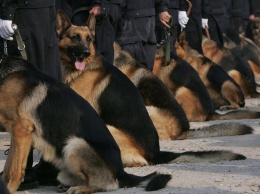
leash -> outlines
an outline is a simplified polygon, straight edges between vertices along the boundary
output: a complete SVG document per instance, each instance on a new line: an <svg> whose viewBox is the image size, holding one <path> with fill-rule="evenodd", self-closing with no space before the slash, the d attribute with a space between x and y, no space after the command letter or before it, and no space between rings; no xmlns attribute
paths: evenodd
<svg viewBox="0 0 260 194"><path fill-rule="evenodd" d="M211 37L210 39L210 34L208 28L209 27L204 27L206 28L204 29L207 37L210 41Z"/></svg>
<svg viewBox="0 0 260 194"><path fill-rule="evenodd" d="M164 49L165 55L165 59L166 65L169 65L171 59L170 52L170 30L172 26L173 25L173 21L172 18L171 18L168 24L170 27L170 28L164 27L165 37L165 45Z"/></svg>
<svg viewBox="0 0 260 194"><path fill-rule="evenodd" d="M187 14L188 17L190 13L192 8L192 3L188 0L185 1L188 3L188 8L186 12Z"/></svg>
<svg viewBox="0 0 260 194"><path fill-rule="evenodd" d="M18 26L16 24L12 24L12 27L14 31L16 42L17 40L18 50L20 51L22 58L26 60L27 59L27 55L25 49L25 45L20 34L19 29L18 31ZM8 47L7 42L8 41L4 40L4 52L7 56L8 54Z"/></svg>
<svg viewBox="0 0 260 194"><path fill-rule="evenodd" d="M18 50L20 51L22 58L26 60L27 58L26 50L25 49L25 45L20 34L18 27L16 24L12 24L12 27L14 31L16 42L17 40Z"/></svg>
<svg viewBox="0 0 260 194"><path fill-rule="evenodd" d="M173 24L173 19L171 18L168 24L169 24L170 28L168 28L164 27L165 37L165 49L164 47L165 51L164 49L165 55L165 59L166 65L169 65L171 57L170 54L170 30ZM192 8L192 3L188 0L185 1L188 3L188 8L186 12L187 14L188 17L190 13Z"/></svg>

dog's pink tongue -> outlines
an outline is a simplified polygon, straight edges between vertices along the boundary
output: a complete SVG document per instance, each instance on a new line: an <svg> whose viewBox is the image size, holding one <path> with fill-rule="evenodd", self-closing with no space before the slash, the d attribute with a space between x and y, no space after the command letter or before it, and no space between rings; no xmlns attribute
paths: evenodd
<svg viewBox="0 0 260 194"><path fill-rule="evenodd" d="M81 71L84 70L85 66L85 65L84 61L81 62L77 60L75 63L76 70L77 69Z"/></svg>

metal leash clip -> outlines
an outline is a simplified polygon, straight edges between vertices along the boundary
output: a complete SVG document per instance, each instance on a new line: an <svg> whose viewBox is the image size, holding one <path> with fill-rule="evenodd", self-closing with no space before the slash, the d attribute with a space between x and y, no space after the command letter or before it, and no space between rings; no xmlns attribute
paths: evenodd
<svg viewBox="0 0 260 194"><path fill-rule="evenodd" d="M17 25L13 23L12 26L13 29L15 34L16 42L17 40L18 50L20 51L21 55L23 58L23 59L27 59L27 53L26 55L25 45L20 34L19 30Z"/></svg>

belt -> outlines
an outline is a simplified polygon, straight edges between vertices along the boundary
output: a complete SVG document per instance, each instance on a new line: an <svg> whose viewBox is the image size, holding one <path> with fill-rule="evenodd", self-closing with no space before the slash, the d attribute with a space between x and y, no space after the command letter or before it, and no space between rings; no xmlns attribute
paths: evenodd
<svg viewBox="0 0 260 194"><path fill-rule="evenodd" d="M126 11L123 15L124 18L129 19L144 17L150 16L154 16L155 14L155 9L153 8L148 8L150 9L145 9L133 11Z"/></svg>

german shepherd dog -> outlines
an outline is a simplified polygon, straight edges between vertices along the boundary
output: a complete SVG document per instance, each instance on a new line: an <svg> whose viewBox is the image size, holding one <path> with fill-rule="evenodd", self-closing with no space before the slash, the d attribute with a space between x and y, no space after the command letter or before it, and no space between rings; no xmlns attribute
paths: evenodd
<svg viewBox="0 0 260 194"><path fill-rule="evenodd" d="M224 46L229 49L234 49L232 50L239 54L247 61L250 66L252 71L253 71L254 77L256 79L260 77L260 48L250 39L242 35L239 36L239 41L235 42L229 39L230 38L224 35Z"/></svg>
<svg viewBox="0 0 260 194"><path fill-rule="evenodd" d="M189 47L188 43L185 39L185 32L183 31L178 38L176 45L176 49L177 55L189 63L198 73L201 79L206 87L213 102L214 108L216 109L225 110L238 109L245 106L245 101L243 93L240 87L222 68L205 57L197 51Z"/></svg>
<svg viewBox="0 0 260 194"><path fill-rule="evenodd" d="M251 30L252 39L255 44L259 47L260 47L260 17L256 17L252 20L249 20L249 26Z"/></svg>
<svg viewBox="0 0 260 194"><path fill-rule="evenodd" d="M251 111L243 110L238 110L232 111L222 114L216 112L211 98L207 89L196 70L189 64L178 56L174 60L173 58L167 66L164 59L164 45L160 44L157 48L153 72L156 75L160 78L175 97L177 101L182 107L185 112L187 117L189 121L197 121L220 120L236 119L253 118L260 118L260 113ZM240 99L236 101L240 103ZM209 70L206 67L205 71Z"/></svg>
<svg viewBox="0 0 260 194"><path fill-rule="evenodd" d="M241 35L240 37L241 43L240 41L241 52L243 57L249 64L253 72L255 79L256 80L260 78L260 49L251 39L247 38L246 37Z"/></svg>
<svg viewBox="0 0 260 194"><path fill-rule="evenodd" d="M256 84L253 72L248 63L242 56L234 51L234 50L223 47L224 48L220 48L215 41L211 40L210 40L204 36L203 35L202 45L204 56L208 58L214 62L215 63L219 65L228 73L230 77L232 77L242 90L245 97L245 98L258 97L260 96L258 92L256 90Z"/></svg>
<svg viewBox="0 0 260 194"><path fill-rule="evenodd" d="M240 159L241 155L227 153L222 156L223 151L211 152L192 152L176 153L164 151L160 151L158 134L147 111L141 96L134 84L119 70L111 64L106 63L102 56L95 50L94 42L95 34L95 18L92 14L84 26L74 26L64 12L58 10L57 15L57 32L59 39L60 56L64 69L63 77L64 81L68 85L92 105L97 112L104 121L119 147L121 152L121 156L124 166L132 167L133 166L142 166L150 164L157 164L182 161L190 162L199 161L218 161L222 159L230 160L235 159ZM185 156L190 156L190 159L185 159Z"/></svg>
<svg viewBox="0 0 260 194"><path fill-rule="evenodd" d="M45 74L34 68L32 64L25 60L0 54L0 118L1 128L5 130L11 134L11 143L9 153L4 167L3 178L11 194L15 192L24 176L28 154L31 146L37 149L42 155L44 160L50 162L59 169L58 179L65 188L69 188L67 193L71 194L78 193L90 193L100 191L110 191L118 189L120 187L129 187L136 186L147 183L146 190L156 190L165 186L167 182L171 179L171 175L167 175L153 173L143 177L127 174L124 170L120 154L120 149L111 135L103 121L87 101L66 85Z"/></svg>
<svg viewBox="0 0 260 194"><path fill-rule="evenodd" d="M193 138L212 137L216 136L239 135L251 133L252 129L247 126L236 123L222 123L217 125L213 125L201 128L196 130L190 128L189 122L184 111L166 86L161 80L148 69L143 67L131 56L129 52L118 49L118 45L115 50L114 65L128 77L134 83L141 95L144 101L146 108L148 111L149 115L153 122L159 135L159 140L169 140L184 139Z"/></svg>

